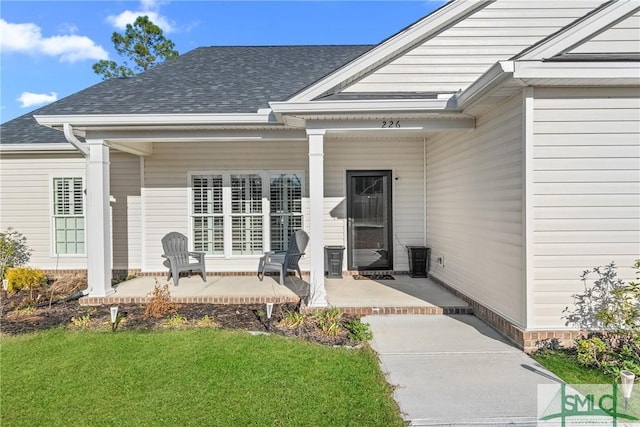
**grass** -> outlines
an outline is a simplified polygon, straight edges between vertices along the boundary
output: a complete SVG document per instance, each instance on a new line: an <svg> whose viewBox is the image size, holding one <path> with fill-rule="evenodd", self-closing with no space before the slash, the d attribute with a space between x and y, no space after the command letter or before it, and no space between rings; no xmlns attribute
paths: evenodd
<svg viewBox="0 0 640 427"><path fill-rule="evenodd" d="M538 362L569 384L609 384L613 383L613 379L597 369L586 367L578 364L574 356L563 351L545 351L532 355Z"/></svg>
<svg viewBox="0 0 640 427"><path fill-rule="evenodd" d="M578 363L574 355L565 351L550 350L532 354L535 360L562 379L565 383L574 385L577 390L588 395L594 389L586 385L597 384L612 384L615 382L620 383L619 379L615 380L610 376L597 369L583 366ZM628 408L625 409L621 391L620 391L617 409L620 413L627 413L640 419L640 384L636 383L634 387ZM611 389L603 389L609 393Z"/></svg>
<svg viewBox="0 0 640 427"><path fill-rule="evenodd" d="M369 349L350 350L330 348L276 336L252 336L245 333L206 329L149 332L109 332L53 330L24 336L0 338L2 369L0 380L1 425L8 426L58 425L62 426L153 425L208 426L356 426L404 426L391 394L391 390L380 371L375 354Z"/></svg>

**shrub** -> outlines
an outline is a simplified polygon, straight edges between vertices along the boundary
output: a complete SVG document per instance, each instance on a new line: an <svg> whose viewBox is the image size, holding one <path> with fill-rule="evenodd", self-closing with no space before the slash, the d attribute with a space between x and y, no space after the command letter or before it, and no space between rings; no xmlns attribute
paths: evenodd
<svg viewBox="0 0 640 427"><path fill-rule="evenodd" d="M331 308L312 313L312 316L316 321L319 327L323 333L329 336L334 336L339 334L341 328L340 319L343 313L337 308Z"/></svg>
<svg viewBox="0 0 640 427"><path fill-rule="evenodd" d="M617 277L615 264L611 263L606 266L586 270L581 276L585 289L584 293L574 295L575 308L571 310L567 307L564 311L567 326L577 327L584 331L590 331L589 336L576 339L577 360L581 364L598 368L609 374L617 376L622 369L630 370L640 376L640 282L631 282L627 284ZM636 274L640 274L640 259L635 264ZM592 284L586 283L595 274Z"/></svg>
<svg viewBox="0 0 640 427"><path fill-rule="evenodd" d="M42 270L25 267L18 267L16 268L11 268L7 270L6 277L9 281L8 286L8 291L12 293L22 289L28 289L32 292L34 288L36 288L47 283L47 279Z"/></svg>
<svg viewBox="0 0 640 427"><path fill-rule="evenodd" d="M172 316L168 318L163 320L162 325L163 327L177 329L183 328L189 325L189 322L187 318L180 315L176 313Z"/></svg>
<svg viewBox="0 0 640 427"><path fill-rule="evenodd" d="M31 252L26 243L26 237L9 227L6 231L0 233L0 278L4 278L8 268L21 266L27 264L30 258Z"/></svg>
<svg viewBox="0 0 640 427"><path fill-rule="evenodd" d="M161 318L170 313L174 312L176 308L175 304L171 302L171 298L168 285L160 286L157 281L153 291L148 294L149 300L147 303L144 314L145 319L150 317L157 318Z"/></svg>
<svg viewBox="0 0 640 427"><path fill-rule="evenodd" d="M362 321L358 318L346 323L345 327L349 332L349 337L356 341L367 341L372 339L373 335L369 328L369 324L361 322Z"/></svg>
<svg viewBox="0 0 640 427"><path fill-rule="evenodd" d="M286 310L285 308L282 318L279 323L280 325L291 328L295 328L303 324L304 320L304 316L300 313L296 311Z"/></svg>

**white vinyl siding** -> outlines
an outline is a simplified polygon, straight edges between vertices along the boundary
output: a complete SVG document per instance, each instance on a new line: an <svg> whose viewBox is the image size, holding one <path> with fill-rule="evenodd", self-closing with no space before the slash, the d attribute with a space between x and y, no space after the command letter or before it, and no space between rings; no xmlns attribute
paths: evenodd
<svg viewBox="0 0 640 427"><path fill-rule="evenodd" d="M640 53L640 12L614 25L605 31L595 36L590 40L572 49L569 53L578 54L604 53L609 54Z"/></svg>
<svg viewBox="0 0 640 427"><path fill-rule="evenodd" d="M163 271L161 238L168 232L177 231L189 236L192 245L192 196L190 190L190 175L227 175L260 174L263 178L263 194L266 199L269 195L269 177L283 172L300 174L303 184L302 204L303 228L308 230L308 200L304 177L307 173L308 161L308 145L306 141L262 141L258 142L230 141L218 141L211 143L154 143L154 155L145 159L144 182L144 218L146 231L144 244L146 253L144 271L156 272ZM208 261L207 269L214 272L257 271L259 254L244 256L231 256L232 247L228 247L229 258L213 258ZM263 208L262 212L265 230L269 225L268 208ZM301 266L304 271L309 254L307 250L307 256L301 262ZM267 250L265 241L262 249ZM230 231L230 225L224 224Z"/></svg>
<svg viewBox="0 0 640 427"><path fill-rule="evenodd" d="M573 303L572 295L584 289L579 275L586 269L614 262L619 267L618 276L624 280L634 279L633 264L640 254L640 88L543 89L535 88L534 112L533 195L533 281L535 306L533 328L563 328L562 310Z"/></svg>
<svg viewBox="0 0 640 427"><path fill-rule="evenodd" d="M32 251L30 265L44 269L79 269L86 268L86 256L57 256L54 252L52 214L52 177L57 176L85 176L85 159L76 153L56 154L7 154L3 153L1 157L2 167L0 167L0 194L2 198L0 205L0 228L5 229L11 227L24 235L27 239L27 244Z"/></svg>
<svg viewBox="0 0 640 427"><path fill-rule="evenodd" d="M428 40L422 44L371 73L344 90L346 92L430 92L447 93L465 89L488 69L495 62L508 59L584 15L604 1L587 0L575 1L568 0L550 1L498 0Z"/></svg>
<svg viewBox="0 0 640 427"><path fill-rule="evenodd" d="M386 140L362 137L360 138L330 138L325 141L325 160L324 164L325 188L324 215L325 245L338 245L347 247L347 223L346 174L347 170L391 170L393 175L392 183L393 235L393 266L395 271L408 271L408 256L405 245L425 245L425 198L424 140L402 138ZM345 250L344 266L347 266L347 254Z"/></svg>
<svg viewBox="0 0 640 427"><path fill-rule="evenodd" d="M85 177L86 160L78 153L70 152L62 154L54 153L43 154L35 153L13 154L2 154L0 172L0 194L2 198L0 205L0 229L12 227L27 237L27 244L32 251L30 266L48 270L63 270L86 269L86 255L55 254L55 248L53 216L53 177ZM111 191L115 200L112 205L114 269L134 269L139 267L141 254L140 199L139 158L128 154L111 151ZM90 233L90 225L85 225Z"/></svg>
<svg viewBox="0 0 640 427"><path fill-rule="evenodd" d="M441 133L427 140L427 243L431 248L431 275L455 288L518 325L524 325L525 291L523 281L523 201L522 98L518 94L477 119L475 131L465 133ZM444 257L444 266L438 264L437 257Z"/></svg>
<svg viewBox="0 0 640 427"><path fill-rule="evenodd" d="M54 253L60 255L64 254L77 255L83 255L85 252L85 230L83 182L82 177L54 177L52 186L53 190L53 227L52 225L54 248Z"/></svg>
<svg viewBox="0 0 640 427"><path fill-rule="evenodd" d="M132 270L139 269L141 264L141 229L140 204L141 200L140 169L140 157L131 154L110 150L110 187L112 198L111 204L113 268L119 270Z"/></svg>

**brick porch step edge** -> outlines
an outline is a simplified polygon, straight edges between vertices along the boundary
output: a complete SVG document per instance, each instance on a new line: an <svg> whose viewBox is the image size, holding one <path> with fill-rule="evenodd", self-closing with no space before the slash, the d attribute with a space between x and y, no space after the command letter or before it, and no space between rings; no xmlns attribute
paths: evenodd
<svg viewBox="0 0 640 427"><path fill-rule="evenodd" d="M420 315L436 315L473 314L473 309L470 307L414 307L358 307L346 307L337 306L335 307L344 313L364 316L367 315L387 315L402 314L407 315L411 314ZM305 307L304 312L311 312L321 310L321 308Z"/></svg>
<svg viewBox="0 0 640 427"><path fill-rule="evenodd" d="M299 297L241 297L219 297L210 296L206 297L171 297L171 302L181 304L218 304L222 305L251 304L264 304L270 302L276 304L291 303L295 304L299 302ZM149 298L145 297L121 297L110 296L106 297L83 297L79 299L80 305L85 306L113 305L114 304L144 304L148 302Z"/></svg>

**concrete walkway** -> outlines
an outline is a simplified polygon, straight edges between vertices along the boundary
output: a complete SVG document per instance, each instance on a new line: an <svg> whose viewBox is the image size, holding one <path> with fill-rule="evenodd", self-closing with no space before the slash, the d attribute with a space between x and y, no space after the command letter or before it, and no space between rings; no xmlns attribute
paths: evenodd
<svg viewBox="0 0 640 427"><path fill-rule="evenodd" d="M496 332L476 317L469 315L435 316L403 315L399 316L366 316L363 321L369 323L374 336L372 346L379 355L382 369L386 373L388 382L396 388L394 394L404 418L414 426L458 426L462 425L485 426L506 425L535 426L537 418L537 385L559 382L553 375L527 355L507 342Z"/></svg>

